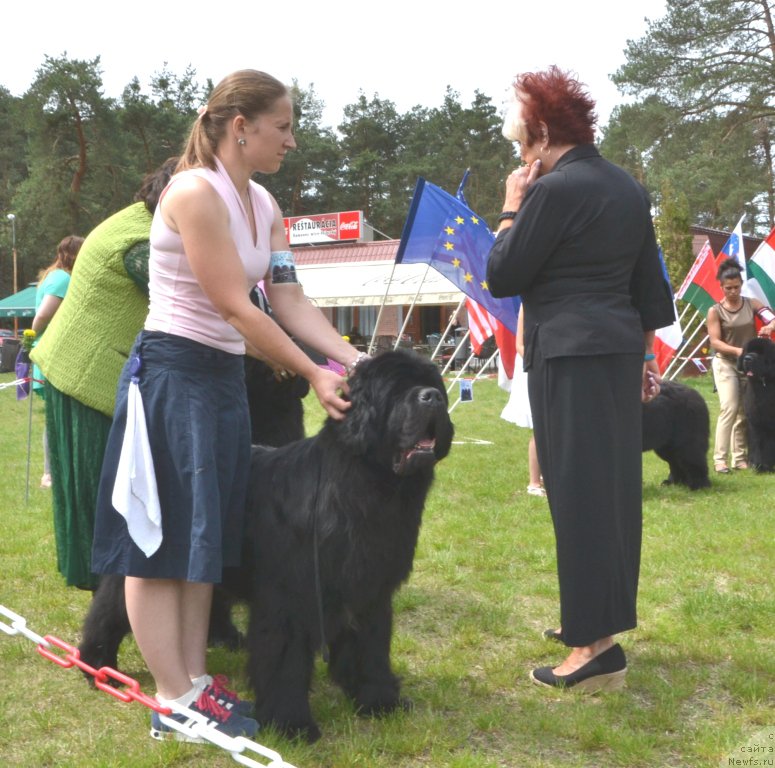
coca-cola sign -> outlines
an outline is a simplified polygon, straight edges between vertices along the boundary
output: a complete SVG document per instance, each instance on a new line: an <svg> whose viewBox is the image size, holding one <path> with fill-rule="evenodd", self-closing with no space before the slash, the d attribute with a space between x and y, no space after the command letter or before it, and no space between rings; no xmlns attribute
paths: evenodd
<svg viewBox="0 0 775 768"><path fill-rule="evenodd" d="M285 231L290 245L320 244L330 242L358 240L362 238L363 230L363 216L362 211L341 212L284 218Z"/></svg>

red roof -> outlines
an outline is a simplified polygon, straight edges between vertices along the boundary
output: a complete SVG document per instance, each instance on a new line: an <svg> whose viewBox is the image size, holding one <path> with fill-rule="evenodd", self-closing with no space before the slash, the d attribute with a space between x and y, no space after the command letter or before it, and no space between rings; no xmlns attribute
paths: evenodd
<svg viewBox="0 0 775 768"><path fill-rule="evenodd" d="M728 231L699 226L691 226L690 229L693 236L693 253L696 258L707 239L710 243L711 249L716 256L720 253L732 233ZM743 234L743 247L746 258L750 258L755 252L763 238L750 236Z"/></svg>
<svg viewBox="0 0 775 768"><path fill-rule="evenodd" d="M380 240L370 242L340 243L329 245L306 246L293 248L294 259L297 265L327 264L353 262L394 261L400 240Z"/></svg>

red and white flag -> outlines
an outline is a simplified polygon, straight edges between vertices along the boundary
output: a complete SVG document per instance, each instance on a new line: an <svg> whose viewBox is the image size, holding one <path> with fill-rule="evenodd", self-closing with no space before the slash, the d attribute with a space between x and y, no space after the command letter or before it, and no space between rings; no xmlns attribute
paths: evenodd
<svg viewBox="0 0 775 768"><path fill-rule="evenodd" d="M666 369L678 350L683 345L683 335L680 323L676 318L672 325L656 330L653 348L659 368L660 373L664 373Z"/></svg>
<svg viewBox="0 0 775 768"><path fill-rule="evenodd" d="M674 300L674 319L671 325L656 330L653 349L660 372L663 374L683 342L683 335ZM672 288L661 247L658 251L663 276L672 295Z"/></svg>
<svg viewBox="0 0 775 768"><path fill-rule="evenodd" d="M479 355L485 341L494 335L504 371L509 379L513 378L514 365L516 353L516 336L503 324L489 312L472 299L466 298L466 304L471 344L475 354Z"/></svg>
<svg viewBox="0 0 775 768"><path fill-rule="evenodd" d="M495 328L498 321L493 315L473 300L467 297L466 305L470 335L470 340L475 354L480 355L483 343L495 334Z"/></svg>

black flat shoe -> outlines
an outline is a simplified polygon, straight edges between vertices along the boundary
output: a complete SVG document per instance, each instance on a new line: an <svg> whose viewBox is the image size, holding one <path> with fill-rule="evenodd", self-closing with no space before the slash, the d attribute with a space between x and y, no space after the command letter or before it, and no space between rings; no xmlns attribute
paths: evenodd
<svg viewBox="0 0 775 768"><path fill-rule="evenodd" d="M530 673L531 680L536 684L559 689L575 688L590 693L618 690L623 687L627 668L625 655L619 644L614 644L611 648L597 656L575 671L565 676L555 675L552 667L543 667L535 669Z"/></svg>
<svg viewBox="0 0 775 768"><path fill-rule="evenodd" d="M563 640L561 631L550 628L543 631L542 636L544 639L549 640L556 641L561 643L565 642Z"/></svg>

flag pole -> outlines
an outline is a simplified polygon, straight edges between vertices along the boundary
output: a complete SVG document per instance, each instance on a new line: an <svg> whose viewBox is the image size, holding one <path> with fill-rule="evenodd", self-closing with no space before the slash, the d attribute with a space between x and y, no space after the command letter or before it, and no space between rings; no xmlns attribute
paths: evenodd
<svg viewBox="0 0 775 768"><path fill-rule="evenodd" d="M695 311L691 318L687 321L686 326L687 328L691 327L692 324L700 313L700 310L695 308Z"/></svg>
<svg viewBox="0 0 775 768"><path fill-rule="evenodd" d="M689 356L685 357L683 362L670 378L671 381L676 377L687 363L693 357L695 352L699 350L704 344L708 340L709 336L706 334L699 344L693 349Z"/></svg>
<svg viewBox="0 0 775 768"><path fill-rule="evenodd" d="M667 375L681 354L689 345L695 336L697 332L703 325L704 318L701 318L700 323L692 330L691 334L687 335L689 329L699 313L699 309L696 309L694 314L687 323L684 329L682 327L682 335L685 339L680 347L676 351L670 363L665 370L663 376Z"/></svg>
<svg viewBox="0 0 775 768"><path fill-rule="evenodd" d="M29 503L30 476L31 456L32 419L33 411L32 403L33 399L33 384L32 365L29 376L29 392L27 396L29 401L28 416L27 449L26 472L25 505ZM44 421L44 429L46 428Z"/></svg>
<svg viewBox="0 0 775 768"><path fill-rule="evenodd" d="M473 380L474 381L478 380L482 376L494 359L500 350L496 349L493 353L488 359L485 364L475 376ZM461 401L460 395L448 410L448 413L451 413L454 409Z"/></svg>
<svg viewBox="0 0 775 768"><path fill-rule="evenodd" d="M442 376L448 372L450 367L456 358L458 350L461 349L470 336L470 331L469 329L461 339L459 344L454 345L453 353L442 371ZM474 357L474 353L472 352L468 359L461 368L461 370L457 373L457 377L453 380L452 384L460 378L460 376L465 370L470 360Z"/></svg>
<svg viewBox="0 0 775 768"><path fill-rule="evenodd" d="M464 294L461 299L453 313L450 316L447 326L445 330L445 334L448 334L453 324L457 319L460 311L466 299L466 295Z"/></svg>
<svg viewBox="0 0 775 768"><path fill-rule="evenodd" d="M689 309L693 307L694 306L690 303L688 301L685 305L678 318L679 323L683 317ZM695 310L696 313L699 310ZM674 301L676 300L674 296ZM691 323L691 319L689 322Z"/></svg>
<svg viewBox="0 0 775 768"><path fill-rule="evenodd" d="M458 316L459 312L463 305L466 299L465 293L451 316L443 333L440 334L439 342L436 347L430 358L432 360L434 359L443 345L448 333ZM466 339L470 333L470 329L466 335Z"/></svg>
<svg viewBox="0 0 775 768"><path fill-rule="evenodd" d="M370 342L367 351L368 356L372 354L376 341L379 324L387 299L395 270L396 263L394 260L391 271L390 276L387 283L385 293L381 304L378 313L372 333Z"/></svg>
<svg viewBox="0 0 775 768"><path fill-rule="evenodd" d="M427 267L422 279L419 284L416 292L410 305L396 339L393 350L398 348L401 339L408 324L415 306L422 286L431 267L431 263L428 263Z"/></svg>

